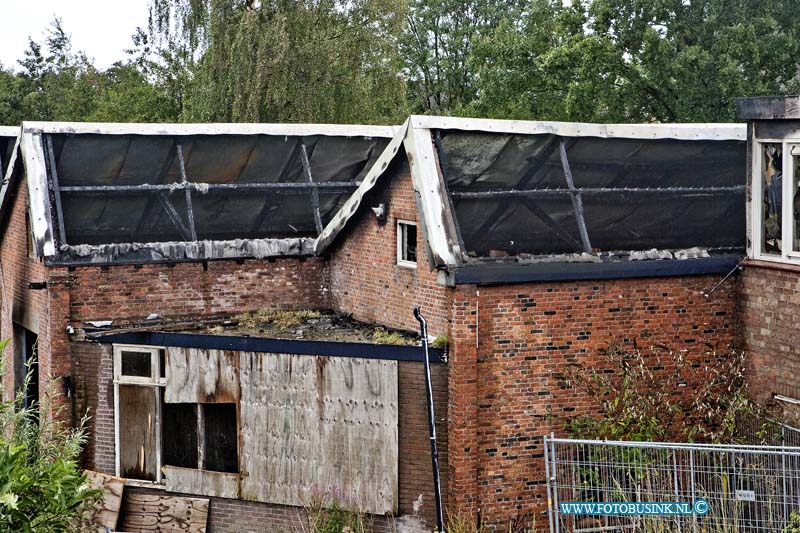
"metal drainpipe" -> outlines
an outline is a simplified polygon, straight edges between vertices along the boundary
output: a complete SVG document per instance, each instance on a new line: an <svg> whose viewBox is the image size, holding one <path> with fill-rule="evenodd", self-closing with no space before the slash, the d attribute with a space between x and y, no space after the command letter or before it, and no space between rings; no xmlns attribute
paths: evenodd
<svg viewBox="0 0 800 533"><path fill-rule="evenodd" d="M422 315L420 307L415 307L413 313L416 320L420 323L422 342L425 354L424 364L425 370L426 391L427 401L429 430L435 495L437 518L437 533L444 533L444 524L440 483L438 450L436 440L435 417L432 391L427 329L425 319Z"/></svg>

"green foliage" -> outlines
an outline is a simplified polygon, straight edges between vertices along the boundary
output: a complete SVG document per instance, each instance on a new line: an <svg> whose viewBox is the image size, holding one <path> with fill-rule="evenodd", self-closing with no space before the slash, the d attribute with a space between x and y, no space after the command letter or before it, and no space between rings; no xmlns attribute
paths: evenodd
<svg viewBox="0 0 800 533"><path fill-rule="evenodd" d="M702 363L692 362L682 355L662 350L647 354L637 349L627 350L616 344L600 353L610 363L601 370L581 364L576 365L568 371L568 379L591 398L596 398L601 406L598 415L572 417L565 420L569 432L573 437L609 440L654 441L672 440L694 442L730 443L734 440L738 423L745 419L765 419L764 413L747 399L744 376L744 359L742 354L734 353L709 355Z"/></svg>
<svg viewBox="0 0 800 533"><path fill-rule="evenodd" d="M358 0L354 2L335 0L232 2L213 0L153 0L151 34L171 46L186 50L198 60L190 66L193 75L184 108L184 115L187 120L235 122L397 122L405 117L403 80L396 74L401 69L395 43L404 19L404 5L396 0Z"/></svg>
<svg viewBox="0 0 800 533"><path fill-rule="evenodd" d="M790 515L790 520L788 524L784 528L782 533L800 533L800 513L796 511L792 511Z"/></svg>
<svg viewBox="0 0 800 533"><path fill-rule="evenodd" d="M370 525L367 513L363 510L363 506L357 498L350 498L343 494L341 489L334 487L324 491L314 486L309 494L309 499L304 505L306 513L306 523L301 523L302 531L310 533L364 533L370 530Z"/></svg>
<svg viewBox="0 0 800 533"><path fill-rule="evenodd" d="M23 407L24 392L20 392L14 400L0 402L0 512L0 531L23 533L59 533L65 531L91 531L97 529L86 522L99 493L90 488L79 466L79 457L86 438L83 429L69 429L49 416L39 416L38 406Z"/></svg>

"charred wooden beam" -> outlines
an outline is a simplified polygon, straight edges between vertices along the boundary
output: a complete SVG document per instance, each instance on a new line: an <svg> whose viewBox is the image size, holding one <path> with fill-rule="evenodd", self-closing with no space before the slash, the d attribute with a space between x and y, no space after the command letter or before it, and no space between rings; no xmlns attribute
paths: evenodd
<svg viewBox="0 0 800 533"><path fill-rule="evenodd" d="M650 195L679 197L702 197L725 196L732 193L739 194L746 192L744 184L734 186L704 187L674 187L652 188L629 187L589 188L576 187L575 190L583 195L613 195L617 194L632 195ZM450 194L456 199L495 199L519 197L540 198L548 198L561 197L574 193L569 189L540 189L524 190L511 189L507 190L475 191L455 191Z"/></svg>
<svg viewBox="0 0 800 533"><path fill-rule="evenodd" d="M175 208L170 202L165 192L160 192L157 196L165 212L181 234L182 238L186 241L193 240L197 239L191 239L191 235L190 231L183 222L179 214Z"/></svg>
<svg viewBox="0 0 800 533"><path fill-rule="evenodd" d="M582 249L582 243L577 240L568 232L563 228L543 209L534 201L526 197L523 201L526 208L546 225L554 231L555 235L561 239L565 243L577 250Z"/></svg>
<svg viewBox="0 0 800 533"><path fill-rule="evenodd" d="M61 196L61 191L59 185L57 167L55 160L54 150L53 146L52 135L46 135L44 138L48 164L50 168L50 180L54 196L60 244L67 244Z"/></svg>
<svg viewBox="0 0 800 533"><path fill-rule="evenodd" d="M582 197L580 191L575 187L573 178L567 157L566 146L562 140L559 147L560 151L560 157L567 185L569 189L581 240L584 252L591 253L592 249L584 217Z"/></svg>
<svg viewBox="0 0 800 533"><path fill-rule="evenodd" d="M265 190L277 191L286 190L299 190L304 191L312 189L320 189L334 191L351 191L358 188L361 182L317 182L310 184L306 182L288 183L269 183L265 182L255 183L206 183L187 182L185 183L161 184L147 184L123 186L102 185L82 186L70 186L62 187L61 191L69 193L132 193L137 194L152 191L171 191L179 189L190 189L233 192L238 191Z"/></svg>
<svg viewBox="0 0 800 533"><path fill-rule="evenodd" d="M308 156L307 149L304 143L301 143L300 149L301 161L305 178L308 184L312 186L311 193L312 206L317 234L321 234L323 227L321 220L320 210L319 193L318 189L312 178L310 163Z"/></svg>
<svg viewBox="0 0 800 533"><path fill-rule="evenodd" d="M134 240L136 235L138 235L143 228L146 222L151 219L151 213L157 202L155 197L151 196L142 212L142 215L132 235L131 233L131 239ZM172 148L175 144L174 140L167 156L160 169L157 180L158 182L162 182L168 171L173 158L172 152Z"/></svg>
<svg viewBox="0 0 800 533"><path fill-rule="evenodd" d="M181 143L179 141L176 145L176 149L179 165L179 171L181 179L181 182L184 186L185 201L186 205L188 222L189 226L188 227L192 241L196 241L197 237L194 218L191 194L191 189L187 186L189 182L186 175L185 162Z"/></svg>

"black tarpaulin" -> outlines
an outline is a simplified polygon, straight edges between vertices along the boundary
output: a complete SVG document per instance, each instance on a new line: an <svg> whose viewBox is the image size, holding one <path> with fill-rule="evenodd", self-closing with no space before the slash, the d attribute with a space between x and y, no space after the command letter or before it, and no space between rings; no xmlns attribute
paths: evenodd
<svg viewBox="0 0 800 533"><path fill-rule="evenodd" d="M579 219L585 224L592 252L604 252L699 248L714 249L744 249L746 142L736 141L571 137L451 131L439 131L442 167L465 249L468 255L479 257L526 254L542 255L586 252L578 227ZM565 161L572 176L574 188L568 186L565 170Z"/></svg>
<svg viewBox="0 0 800 533"><path fill-rule="evenodd" d="M145 135L52 134L52 155L60 194L66 245L187 241L193 220L197 240L263 239L299 237L315 237L317 233L314 204L318 202L320 222L324 228L388 143L388 139L360 137L249 135L195 135L191 136ZM178 145L184 158L185 183L179 166ZM163 186L160 190L134 190L147 185ZM303 147L308 160L308 169L303 165ZM273 188L259 188L258 184L273 184ZM329 187L325 185L347 184L351 187ZM190 192L190 200L185 199L187 188ZM297 186L311 183L315 186Z"/></svg>

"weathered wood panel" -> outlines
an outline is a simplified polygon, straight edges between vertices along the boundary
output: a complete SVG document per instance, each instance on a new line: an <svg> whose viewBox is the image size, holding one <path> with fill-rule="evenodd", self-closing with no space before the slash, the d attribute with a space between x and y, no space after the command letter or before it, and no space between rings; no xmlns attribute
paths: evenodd
<svg viewBox="0 0 800 533"><path fill-rule="evenodd" d="M123 492L125 483L125 479L120 478L106 474L93 471L85 471L88 481L92 489L97 489L102 491L102 498L97 504L95 508L91 519L92 523L98 526L98 533L106 533L106 528L116 529L121 507Z"/></svg>
<svg viewBox="0 0 800 533"><path fill-rule="evenodd" d="M164 466L163 469L167 491L228 498L239 498L239 474L234 474L168 466Z"/></svg>
<svg viewBox="0 0 800 533"><path fill-rule="evenodd" d="M125 512L120 530L133 533L164 532L206 533L209 499L153 495L149 494L129 494L125 500Z"/></svg>
<svg viewBox="0 0 800 533"><path fill-rule="evenodd" d="M251 500L299 506L310 500L313 493L330 490L340 491L343 498L356 500L367 511L380 514L396 511L398 450L397 362L391 361L276 354L241 353L240 368L241 389L240 417L241 459L241 498Z"/></svg>
<svg viewBox="0 0 800 533"><path fill-rule="evenodd" d="M239 393L239 381L238 374L239 352L223 350L169 347L166 352L166 372L165 403L234 403L238 401Z"/></svg>
<svg viewBox="0 0 800 533"><path fill-rule="evenodd" d="M156 422L157 396L155 388L135 385L119 385L119 426L120 472L123 477L128 478L155 480L156 472L157 447Z"/></svg>

